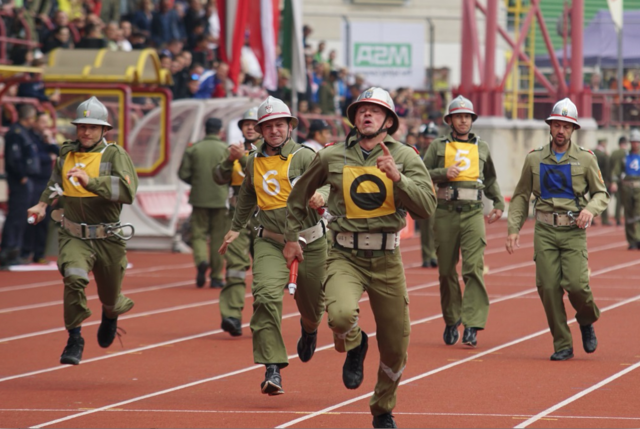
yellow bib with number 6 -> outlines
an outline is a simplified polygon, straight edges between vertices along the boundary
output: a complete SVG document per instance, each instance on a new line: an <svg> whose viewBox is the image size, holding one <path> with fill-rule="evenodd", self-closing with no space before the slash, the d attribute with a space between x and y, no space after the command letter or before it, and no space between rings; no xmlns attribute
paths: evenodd
<svg viewBox="0 0 640 429"><path fill-rule="evenodd" d="M453 181L477 181L479 177L479 159L478 146L475 144L459 142L447 142L445 150L445 168L447 168L458 165L457 166L460 171L459 175L455 178L448 180Z"/></svg>
<svg viewBox="0 0 640 429"><path fill-rule="evenodd" d="M285 161L280 156L262 157L256 157L254 161L254 185L259 209L267 211L286 207L287 200L292 188L288 175L292 157L291 153Z"/></svg>

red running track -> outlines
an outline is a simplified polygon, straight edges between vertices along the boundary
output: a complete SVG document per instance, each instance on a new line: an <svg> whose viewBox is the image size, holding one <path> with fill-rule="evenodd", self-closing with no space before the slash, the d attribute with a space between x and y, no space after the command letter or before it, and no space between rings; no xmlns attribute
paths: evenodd
<svg viewBox="0 0 640 429"><path fill-rule="evenodd" d="M259 386L264 374L263 366L253 365L249 323L251 297L244 312L244 336L233 339L219 329L218 290L195 288L191 255L129 252L132 267L125 278L124 291L137 302L133 310L119 320L126 332L122 346L116 341L107 351L99 347L95 339L101 310L93 283L88 287L89 305L95 314L82 327L86 345L82 364L74 368L57 364L67 337L62 325L62 286L58 272L0 273L0 427L284 427L371 427L368 400L374 387L379 358L374 335L365 364L365 380L359 390L349 391L342 385L341 370L345 355L334 351L326 320L320 328L316 355L308 364L301 363L294 354L299 332L298 316L293 299L285 294L283 332L291 363L282 371L285 396L269 397L260 394ZM488 245L485 260L489 270L485 278L492 303L487 330L479 332L478 347L472 350L459 344L449 348L442 343L443 322L440 313L436 269L421 269L418 238L403 241L402 250L409 290L412 330L408 364L398 394L398 404L394 414L400 427L639 427L640 346L633 335L640 322L640 252L627 251L622 228L596 228L589 230L591 286L603 315L595 327L600 346L594 355L582 352L579 329L573 321L575 359L565 362L551 362L552 342L535 286L535 268L532 261L532 222L527 223L521 237L521 248L510 257L504 249L507 224L503 221L487 227ZM366 333L375 334L373 318L364 294L360 322Z"/></svg>

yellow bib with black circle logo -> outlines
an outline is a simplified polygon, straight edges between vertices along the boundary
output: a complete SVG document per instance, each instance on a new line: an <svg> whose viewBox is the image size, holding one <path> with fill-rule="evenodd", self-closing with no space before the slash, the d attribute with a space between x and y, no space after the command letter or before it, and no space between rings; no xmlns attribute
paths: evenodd
<svg viewBox="0 0 640 429"><path fill-rule="evenodd" d="M460 142L447 142L445 150L445 169L454 166L459 163L458 167L460 170L460 174L455 178L449 180L451 181L477 181L479 177L479 159L478 146L475 144Z"/></svg>
<svg viewBox="0 0 640 429"><path fill-rule="evenodd" d="M267 211L286 207L287 200L292 189L292 186L288 176L289 167L293 156L290 153L284 161L280 156L262 157L255 157L254 162L254 186L257 197L258 206L262 210Z"/></svg>
<svg viewBox="0 0 640 429"><path fill-rule="evenodd" d="M232 174L231 179L231 186L238 186L242 185L245 175L243 171L242 166L239 161L240 160L235 160L233 166Z"/></svg>
<svg viewBox="0 0 640 429"><path fill-rule="evenodd" d="M80 184L76 178L68 178L68 172L73 168L79 168L84 170L91 179L99 176L101 160L103 151L99 152L84 153L80 152L69 152L66 157L63 167L62 185L63 185L64 196L85 198L88 197L95 197L98 195L87 190Z"/></svg>
<svg viewBox="0 0 640 429"><path fill-rule="evenodd" d="M343 192L346 208L346 214L348 219L358 219L379 217L389 215L396 212L394 197L394 189L393 182L386 175L375 166L344 166L343 171Z"/></svg>

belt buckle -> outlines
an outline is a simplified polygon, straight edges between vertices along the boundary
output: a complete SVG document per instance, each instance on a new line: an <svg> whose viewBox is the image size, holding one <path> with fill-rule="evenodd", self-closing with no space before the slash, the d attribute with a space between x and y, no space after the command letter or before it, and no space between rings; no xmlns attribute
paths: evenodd
<svg viewBox="0 0 640 429"><path fill-rule="evenodd" d="M80 231L81 237L79 237L83 240L86 240L87 238L87 228L89 226L85 223L80 223Z"/></svg>
<svg viewBox="0 0 640 429"><path fill-rule="evenodd" d="M455 207L455 211L458 213L462 213L463 209L463 206L460 205Z"/></svg>
<svg viewBox="0 0 640 429"><path fill-rule="evenodd" d="M558 218L559 214L557 212L553 212L555 213L552 213L553 217L553 226L556 227L558 226Z"/></svg>
<svg viewBox="0 0 640 429"><path fill-rule="evenodd" d="M446 201L454 201L458 200L458 189L452 186L449 186L446 191Z"/></svg>
<svg viewBox="0 0 640 429"><path fill-rule="evenodd" d="M363 250L363 256L366 258L373 258L373 250L369 249L365 250Z"/></svg>

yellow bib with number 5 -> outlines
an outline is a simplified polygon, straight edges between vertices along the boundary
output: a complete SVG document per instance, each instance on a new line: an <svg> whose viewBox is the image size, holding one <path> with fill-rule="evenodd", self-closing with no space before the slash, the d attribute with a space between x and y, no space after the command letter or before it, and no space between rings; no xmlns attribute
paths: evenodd
<svg viewBox="0 0 640 429"><path fill-rule="evenodd" d="M477 181L479 177L479 159L478 146L475 144L459 142L447 142L445 150L445 169L456 165L460 171L459 175L455 178L449 180L451 181Z"/></svg>

